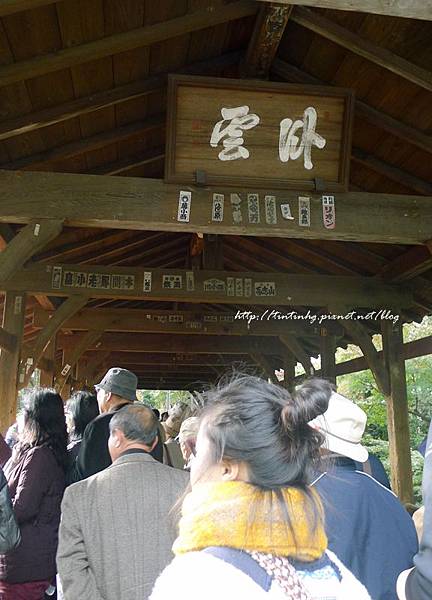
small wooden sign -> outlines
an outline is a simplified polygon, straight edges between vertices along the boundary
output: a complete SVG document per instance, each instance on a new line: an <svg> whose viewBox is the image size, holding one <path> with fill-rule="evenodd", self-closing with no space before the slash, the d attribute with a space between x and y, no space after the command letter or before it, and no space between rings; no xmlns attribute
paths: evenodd
<svg viewBox="0 0 432 600"><path fill-rule="evenodd" d="M346 89L240 80L173 75L169 79L167 142L167 155L165 177L167 182L257 186L263 188L321 189L327 191L340 191L348 189L354 93Z"/></svg>

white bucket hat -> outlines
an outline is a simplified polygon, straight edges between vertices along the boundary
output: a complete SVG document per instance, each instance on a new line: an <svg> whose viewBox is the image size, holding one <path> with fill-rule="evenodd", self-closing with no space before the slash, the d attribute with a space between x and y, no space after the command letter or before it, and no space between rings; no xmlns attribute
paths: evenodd
<svg viewBox="0 0 432 600"><path fill-rule="evenodd" d="M360 443L366 426L367 416L365 412L353 402L334 391L330 398L327 411L313 420L309 422L310 426L322 432L325 436L325 441L322 447L327 449L335 453L348 457L356 461L363 463L368 460L368 450Z"/></svg>

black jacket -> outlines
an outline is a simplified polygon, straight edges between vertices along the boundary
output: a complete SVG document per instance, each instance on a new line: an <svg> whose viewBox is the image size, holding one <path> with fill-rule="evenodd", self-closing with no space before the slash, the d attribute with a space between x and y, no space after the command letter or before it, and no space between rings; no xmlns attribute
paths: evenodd
<svg viewBox="0 0 432 600"><path fill-rule="evenodd" d="M425 455L425 461L423 475L423 501L425 507L422 538L420 544L420 549L414 559L415 568L409 575L406 584L405 592L407 600L432 600L432 423L431 423L428 436Z"/></svg>
<svg viewBox="0 0 432 600"><path fill-rule="evenodd" d="M110 466L112 462L108 449L108 440L110 435L109 424L111 419L117 411L127 404L120 404L111 411L100 415L88 424L85 430L76 460L69 478L69 482L76 482L86 478L99 472ZM157 460L162 463L163 461L163 445L159 438L158 443L150 454Z"/></svg>
<svg viewBox="0 0 432 600"><path fill-rule="evenodd" d="M17 547L21 539L20 532L14 514L6 478L1 467L0 470L0 554L5 554Z"/></svg>

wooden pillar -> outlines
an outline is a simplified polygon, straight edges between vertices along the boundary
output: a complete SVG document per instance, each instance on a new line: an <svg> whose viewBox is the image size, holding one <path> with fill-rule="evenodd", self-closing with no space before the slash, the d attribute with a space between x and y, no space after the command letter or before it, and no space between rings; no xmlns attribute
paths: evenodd
<svg viewBox="0 0 432 600"><path fill-rule="evenodd" d="M403 503L411 503L413 499L412 468L411 462L408 405L406 382L405 362L404 358L402 324L399 322L395 324L389 320L384 320L382 324L382 336L385 367L388 373L389 393L386 397L387 405L388 430L392 488Z"/></svg>
<svg viewBox="0 0 432 600"><path fill-rule="evenodd" d="M295 368L297 361L294 355L290 352L286 351L283 356L283 361L284 379L283 383L284 387L290 391L290 392L294 390L295 386Z"/></svg>
<svg viewBox="0 0 432 600"><path fill-rule="evenodd" d="M203 261L203 268L211 270L223 270L223 255L222 236L213 234L204 234Z"/></svg>
<svg viewBox="0 0 432 600"><path fill-rule="evenodd" d="M0 431L5 432L8 427L15 422L17 406L18 378L18 373L20 362L21 341L23 333L25 313L26 298L25 294L16 292L7 292L5 298L2 323L4 331L16 337L16 345L14 351L8 351L4 349L0 349Z"/></svg>
<svg viewBox="0 0 432 600"><path fill-rule="evenodd" d="M321 366L321 371L322 377L330 381L335 384L336 382L335 356L336 346L336 341L335 336L329 333L327 329L322 328L320 334L320 344Z"/></svg>

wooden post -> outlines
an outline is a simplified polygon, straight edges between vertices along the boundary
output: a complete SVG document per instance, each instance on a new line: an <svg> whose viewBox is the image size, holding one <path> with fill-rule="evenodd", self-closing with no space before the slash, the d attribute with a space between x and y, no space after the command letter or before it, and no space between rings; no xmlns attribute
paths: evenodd
<svg viewBox="0 0 432 600"><path fill-rule="evenodd" d="M6 294L3 315L3 327L6 332L16 337L17 342L16 347L13 351L0 350L0 431L4 432L15 420L16 416L18 383L18 372L20 360L21 341L23 333L25 312L26 297L24 293L8 292Z"/></svg>
<svg viewBox="0 0 432 600"><path fill-rule="evenodd" d="M412 470L410 448L410 442L408 408L406 381L405 362L403 348L403 338L401 321L395 324L391 321L386 320L382 322L382 335L385 364L388 374L390 393L386 398L387 404L388 430L392 488L403 503L411 503L413 499Z"/></svg>
<svg viewBox="0 0 432 600"><path fill-rule="evenodd" d="M101 330L91 330L86 333L77 343L75 347L64 352L63 361L62 365L56 375L56 389L61 392L70 379L74 368L75 368L78 361L88 348L92 346L99 339L104 332Z"/></svg>
<svg viewBox="0 0 432 600"><path fill-rule="evenodd" d="M204 235L203 260L203 269L222 270L223 268L223 257L222 236L211 234Z"/></svg>
<svg viewBox="0 0 432 600"><path fill-rule="evenodd" d="M294 390L295 384L295 368L297 361L294 355L291 352L287 351L283 355L283 359L284 379L283 383L284 387L290 391L290 392Z"/></svg>
<svg viewBox="0 0 432 600"><path fill-rule="evenodd" d="M335 384L336 382L336 368L335 359L336 341L335 336L331 334L324 328L322 328L320 334L320 343L321 365L321 373L324 378Z"/></svg>

